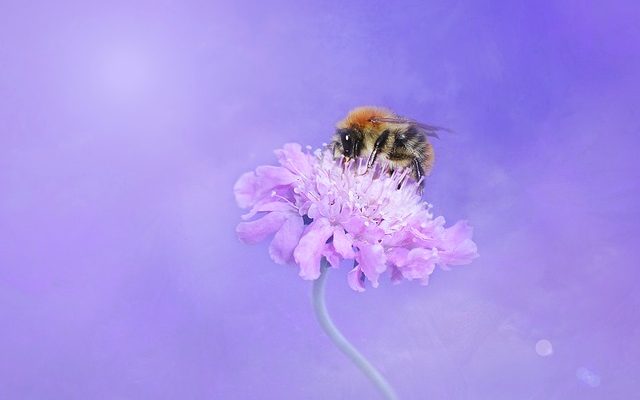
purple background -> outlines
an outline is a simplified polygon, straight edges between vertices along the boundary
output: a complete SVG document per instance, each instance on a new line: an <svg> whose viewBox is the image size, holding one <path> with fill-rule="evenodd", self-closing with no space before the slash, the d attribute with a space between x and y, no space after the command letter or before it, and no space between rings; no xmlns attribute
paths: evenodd
<svg viewBox="0 0 640 400"><path fill-rule="evenodd" d="M435 274L428 288L412 283L388 284L358 295L347 287L345 270L330 272L327 302L339 327L387 376L403 399L627 399L638 395L637 377L640 370L639 212L640 178L640 15L636 2L476 2L414 1L401 4L367 0L308 3L291 0L265 3L244 0L239 2L150 1L146 2L1 2L0 7L0 399L330 399L377 398L370 384L329 342L317 325L310 307L310 283L299 279L294 268L271 264L264 244L250 247L238 243L233 230L240 217L230 189L240 173L274 160L272 150L291 140L318 147L332 132L334 123L355 105L384 105L417 119L450 127L456 131L436 143L438 161L425 196L450 223L465 217L474 225L481 256L473 265ZM536 353L537 341L550 341L554 353L544 358Z"/></svg>

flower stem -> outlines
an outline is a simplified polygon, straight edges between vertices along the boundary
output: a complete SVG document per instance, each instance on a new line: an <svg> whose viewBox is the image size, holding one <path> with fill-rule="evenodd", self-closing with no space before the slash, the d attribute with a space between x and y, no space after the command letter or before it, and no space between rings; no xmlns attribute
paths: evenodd
<svg viewBox="0 0 640 400"><path fill-rule="evenodd" d="M327 272L327 261L323 258L321 269L321 276L313 282L313 303L316 316L322 328L335 344L375 385L387 400L397 400L397 397L392 387L381 374L342 334L333 323L326 308L324 291Z"/></svg>

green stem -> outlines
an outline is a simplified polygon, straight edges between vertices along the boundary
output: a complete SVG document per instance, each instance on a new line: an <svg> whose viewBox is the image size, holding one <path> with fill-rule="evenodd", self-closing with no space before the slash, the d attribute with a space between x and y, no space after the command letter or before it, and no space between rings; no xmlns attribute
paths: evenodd
<svg viewBox="0 0 640 400"><path fill-rule="evenodd" d="M316 316L321 326L325 332L339 349L372 381L379 390L386 400L397 400L397 397L392 387L381 374L342 334L333 323L326 308L324 291L326 280L328 263L323 258L321 269L321 276L313 282L313 303Z"/></svg>

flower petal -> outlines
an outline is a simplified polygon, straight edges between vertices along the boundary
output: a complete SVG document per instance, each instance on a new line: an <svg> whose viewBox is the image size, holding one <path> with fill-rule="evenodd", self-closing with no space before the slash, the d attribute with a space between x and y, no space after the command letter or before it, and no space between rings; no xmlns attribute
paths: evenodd
<svg viewBox="0 0 640 400"><path fill-rule="evenodd" d="M284 185L288 185L296 181L297 177L287 169L282 167L272 166L261 166L256 169L255 173L260 182L264 187L271 188L278 186Z"/></svg>
<svg viewBox="0 0 640 400"><path fill-rule="evenodd" d="M236 182L233 189L236 201L236 202L240 208L248 208L254 205L257 200L257 193L258 191L255 173L253 171L242 174Z"/></svg>
<svg viewBox="0 0 640 400"><path fill-rule="evenodd" d="M403 277L397 266L393 265L390 266L391 274L391 281L395 284L399 283L403 278Z"/></svg>
<svg viewBox="0 0 640 400"><path fill-rule="evenodd" d="M308 154L302 151L300 144L296 143L288 143L283 146L283 148L275 151L276 156L280 164L284 167L295 173L299 173L305 176L310 176L312 171L311 160Z"/></svg>
<svg viewBox="0 0 640 400"><path fill-rule="evenodd" d="M367 278L370 280L373 287L378 287L378 278L380 274L386 270L386 257L382 245L378 243L372 245L367 243L359 243L358 246L359 251L356 256L356 260L358 261L359 267Z"/></svg>
<svg viewBox="0 0 640 400"><path fill-rule="evenodd" d="M471 239L474 230L468 225L466 221L460 221L451 227L446 229L443 235L442 248L439 254L443 266L450 265L463 265L468 264L474 259L478 257L477 248L476 244Z"/></svg>
<svg viewBox="0 0 640 400"><path fill-rule="evenodd" d="M249 212L241 216L242 219L246 220L251 218L259 212L267 212L278 211L282 212L289 211L297 211L292 204L282 200L276 198L275 201L272 197L268 197L261 200L257 202Z"/></svg>
<svg viewBox="0 0 640 400"><path fill-rule="evenodd" d="M334 245L331 243L326 243L325 248L322 253L322 256L326 258L329 263L332 267L337 268L340 266L341 259L340 255L336 252Z"/></svg>
<svg viewBox="0 0 640 400"><path fill-rule="evenodd" d="M402 247L395 247L388 250L386 255L387 257L387 262L393 265L400 267L405 265L408 259L409 249Z"/></svg>
<svg viewBox="0 0 640 400"><path fill-rule="evenodd" d="M447 265L465 265L470 263L479 256L477 250L477 245L471 239L467 239L460 243L453 249L444 250L440 251L440 258L444 266Z"/></svg>
<svg viewBox="0 0 640 400"><path fill-rule="evenodd" d="M269 247L269 254L273 261L279 264L286 264L292 262L293 258L293 252L299 241L304 229L304 225L303 218L291 212L289 217L283 224L274 237Z"/></svg>
<svg viewBox="0 0 640 400"><path fill-rule="evenodd" d="M467 221L461 220L452 226L444 230L443 239L445 242L452 243L458 243L470 238L471 238L473 231L472 227L468 225Z"/></svg>
<svg viewBox="0 0 640 400"><path fill-rule="evenodd" d="M345 259L353 259L355 256L352 246L353 242L346 234L342 227L338 227L334 230L333 239L333 245L338 253Z"/></svg>
<svg viewBox="0 0 640 400"><path fill-rule="evenodd" d="M295 175L285 168L274 166L260 166L253 172L248 172L244 174L238 179L234 185L234 194L238 205L242 208L248 208L253 206L267 196L269 196L274 189L290 185L297 180Z"/></svg>
<svg viewBox="0 0 640 400"><path fill-rule="evenodd" d="M406 263L402 266L399 269L403 276L405 278L410 280L415 279L426 281L428 277L434 270L438 257L437 253L432 250L423 248L416 248L409 251Z"/></svg>
<svg viewBox="0 0 640 400"><path fill-rule="evenodd" d="M299 275L304 279L309 280L317 279L320 275L320 260L327 241L331 236L333 231L329 221L325 218L317 218L307 228L298 245L294 251L294 258L296 262L300 267L300 271Z"/></svg>
<svg viewBox="0 0 640 400"><path fill-rule="evenodd" d="M365 289L364 282L364 275L362 271L359 266L354 267L348 274L347 280L350 287L354 290L362 293Z"/></svg>
<svg viewBox="0 0 640 400"><path fill-rule="evenodd" d="M277 212L272 212L259 219L253 221L245 222L238 224L236 231L239 238L244 242L248 244L255 244L262 241L272 234L278 231L288 217L287 213Z"/></svg>

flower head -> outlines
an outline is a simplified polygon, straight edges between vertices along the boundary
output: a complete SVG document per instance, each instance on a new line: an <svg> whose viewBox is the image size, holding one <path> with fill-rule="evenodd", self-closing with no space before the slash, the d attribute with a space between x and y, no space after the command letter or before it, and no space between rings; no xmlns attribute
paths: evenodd
<svg viewBox="0 0 640 400"><path fill-rule="evenodd" d="M251 245L273 236L268 252L274 261L281 264L294 263L299 266L302 279L314 280L320 276L321 259L325 257L332 267L338 267L343 260L353 260L354 266L348 274L348 283L354 290L363 291L367 280L374 287L378 286L380 275L388 271L393 281L416 279L425 285L437 265L443 268L470 263L477 255L476 244L471 240L472 230L463 220L446 229L444 217L434 217L429 204L422 201L417 182L411 181L406 171L397 170L389 174L386 165L378 165L368 171L361 160L346 162L335 160L328 149L304 152L299 144L286 144L283 148L275 151L280 166L262 166L241 176L233 188L238 206L249 209L236 229L240 239Z"/></svg>

